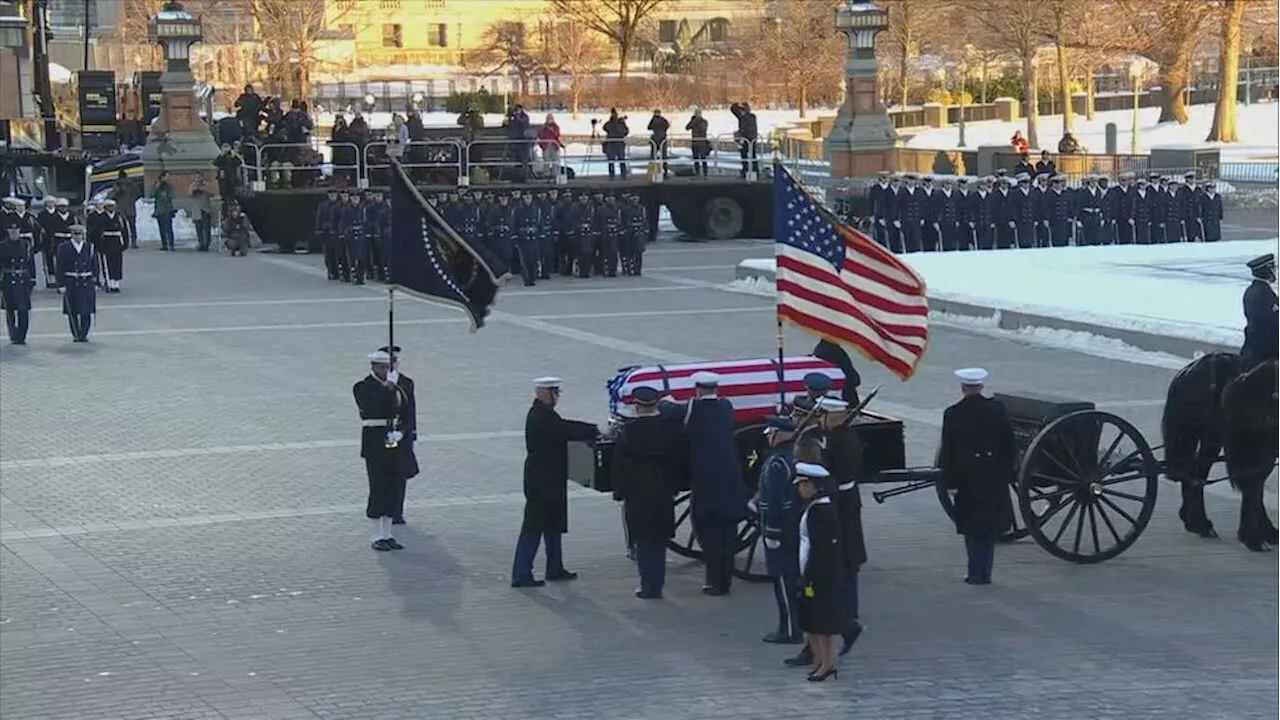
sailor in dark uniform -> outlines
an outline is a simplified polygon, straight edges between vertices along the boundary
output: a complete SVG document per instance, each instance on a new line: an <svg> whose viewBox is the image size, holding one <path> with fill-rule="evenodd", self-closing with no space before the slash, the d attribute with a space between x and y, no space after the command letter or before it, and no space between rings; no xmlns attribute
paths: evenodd
<svg viewBox="0 0 1280 720"><path fill-rule="evenodd" d="M95 281L98 271L98 260L94 249L86 240L84 226L76 225L71 227L71 239L61 244L57 251L56 265L63 298L63 312L67 317L74 342L87 342L92 322L92 317L96 312L96 290Z"/></svg>
<svg viewBox="0 0 1280 720"><path fill-rule="evenodd" d="M1004 404L981 394L988 372L980 368L964 368L954 372L961 382L962 399L944 410L939 465L945 486L954 492L955 522L958 533L964 536L968 560L966 583L977 585L990 584L996 542L1014 522L1009 486L1014 472L1015 457L1012 428Z"/></svg>
<svg viewBox="0 0 1280 720"><path fill-rule="evenodd" d="M798 528L799 508L793 485L793 440L797 426L791 418L784 416L773 416L768 419L765 432L770 448L770 454L761 467L759 482L759 524L764 548L766 571L773 581L778 617L776 629L763 637L764 643L797 644L803 641L798 618Z"/></svg>
<svg viewBox="0 0 1280 720"><path fill-rule="evenodd" d="M1105 194L1099 189L1097 176L1088 174L1085 178L1085 186L1077 191L1075 205L1077 213L1076 225L1079 230L1079 244L1089 246L1103 244L1105 235L1109 228L1103 217L1105 198Z"/></svg>
<svg viewBox="0 0 1280 720"><path fill-rule="evenodd" d="M1217 193L1215 184L1210 182L1205 184L1203 193L1198 196L1199 210L1199 217L1201 237L1207 242L1215 242L1221 240L1222 234L1221 224L1224 216L1222 197Z"/></svg>
<svg viewBox="0 0 1280 720"><path fill-rule="evenodd" d="M353 395L359 411L362 426L361 441L361 456L365 461L369 489L365 515L372 523L372 549L379 551L403 549L392 534L392 517L397 511L397 487L403 487L400 465L400 444L406 440L404 433L398 429L398 419L405 404L403 392L397 384L388 377L393 359L387 352L380 350L368 355L371 366L370 374L353 385Z"/></svg>
<svg viewBox="0 0 1280 720"><path fill-rule="evenodd" d="M793 404L797 409L807 412L813 411L816 406L818 400L826 396L831 390L833 383L830 377L824 373L812 372L805 375L803 379L806 394L798 396L793 400Z"/></svg>
<svg viewBox="0 0 1280 720"><path fill-rule="evenodd" d="M746 497L734 433L733 408L729 401L718 396L719 376L712 372L700 371L692 375L696 395L685 409L685 423L689 437L692 498L692 518L705 561L705 582L702 593L712 596L729 595L733 574L738 524L746 512Z"/></svg>
<svg viewBox="0 0 1280 720"><path fill-rule="evenodd" d="M860 491L857 484L863 473L863 444L847 421L850 406L844 401L829 397L819 400L819 408L823 413L820 423L825 435L823 460L832 477L828 489L837 507L841 528L841 544L844 555L844 588L843 597L847 620L847 627L842 633L843 644L839 654L846 655L863 632L859 617L858 571L867 559L864 536L862 528Z"/></svg>
<svg viewBox="0 0 1280 720"><path fill-rule="evenodd" d="M834 501L824 489L830 482L830 472L819 464L796 463L794 481L800 499L805 506L799 521L798 557L800 576L799 618L815 667L808 677L811 683L837 677L834 638L848 628L843 605L844 563L839 520Z"/></svg>
<svg viewBox="0 0 1280 720"><path fill-rule="evenodd" d="M105 272L104 283L106 293L119 293L121 288L120 283L123 276L123 255L128 246L127 227L124 218L116 213L116 200L108 199L103 202L103 212L100 217L97 228L98 236L96 246L102 255Z"/></svg>
<svg viewBox="0 0 1280 720"><path fill-rule="evenodd" d="M526 416L525 433L526 455L523 473L525 504L522 524L514 555L510 586L515 588L540 587L547 581L566 581L576 579L579 575L564 568L560 535L568 532L568 443L572 441L592 442L600 433L594 424L564 419L555 409L560 395L561 380L555 377L542 377L534 381L536 396ZM544 546L546 559L546 581L533 578L533 563L540 544Z"/></svg>
<svg viewBox="0 0 1280 720"><path fill-rule="evenodd" d="M40 229L40 235L33 250L41 255L45 277L45 289L52 289L57 287L56 270L54 266L57 245L69 236L58 237L58 233L65 230L72 223L68 222L65 226L58 220L58 206L59 198L47 195L44 199L44 208L37 214L36 219Z"/></svg>
<svg viewBox="0 0 1280 720"><path fill-rule="evenodd" d="M79 222L71 213L69 200L60 196L56 201L56 209L55 220L51 223L52 233L52 240L45 240L48 244L46 263L46 269L53 269L53 275L49 278L54 289L58 289L56 266L57 249L72 238L71 228ZM43 248L41 252L46 252Z"/></svg>
<svg viewBox="0 0 1280 720"><path fill-rule="evenodd" d="M3 309L10 342L15 345L24 345L29 326L32 293L35 283L35 265L31 244L21 236L20 228L14 223L0 229L0 305Z"/></svg>
<svg viewBox="0 0 1280 720"><path fill-rule="evenodd" d="M387 377L399 387L404 401L397 416L398 428L404 434L404 441L399 444L401 479L396 488L396 496L395 511L392 516L392 525L405 525L403 512L406 484L408 480L418 475L420 470L415 453L418 437L416 415L416 392L414 380L398 371L398 359L402 349L398 346L384 346L379 348L379 352L387 353L391 359Z"/></svg>
<svg viewBox="0 0 1280 720"><path fill-rule="evenodd" d="M1244 343L1240 352L1241 372L1246 372L1269 360L1276 361L1280 344L1280 315L1277 304L1277 294L1272 286L1276 281L1276 255L1268 253L1248 262L1253 278L1243 297L1243 307L1246 320Z"/></svg>

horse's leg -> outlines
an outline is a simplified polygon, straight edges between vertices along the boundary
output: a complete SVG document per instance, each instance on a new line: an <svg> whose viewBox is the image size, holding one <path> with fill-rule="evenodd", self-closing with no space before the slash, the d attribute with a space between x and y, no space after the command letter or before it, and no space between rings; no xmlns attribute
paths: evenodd
<svg viewBox="0 0 1280 720"><path fill-rule="evenodd" d="M1265 476L1254 473L1249 473L1237 479L1236 483L1241 492L1240 522L1237 537L1251 551L1259 552L1267 550L1266 511L1264 501Z"/></svg>
<svg viewBox="0 0 1280 720"><path fill-rule="evenodd" d="M1205 504L1205 481L1213 464L1217 459L1221 447L1200 428L1193 425L1168 429L1165 436L1167 473L1180 484L1182 503L1178 513L1187 531L1205 538L1217 538L1217 533L1207 515Z"/></svg>
<svg viewBox="0 0 1280 720"><path fill-rule="evenodd" d="M1205 538L1218 538L1213 522L1208 518L1205 503L1205 485L1214 464L1218 461L1221 449L1221 445L1218 439L1206 433L1199 441L1192 471L1192 478L1196 524L1195 529L1189 529Z"/></svg>

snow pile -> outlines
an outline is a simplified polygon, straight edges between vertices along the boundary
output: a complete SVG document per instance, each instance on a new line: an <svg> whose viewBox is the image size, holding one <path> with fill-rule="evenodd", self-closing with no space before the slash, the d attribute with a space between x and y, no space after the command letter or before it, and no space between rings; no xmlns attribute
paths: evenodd
<svg viewBox="0 0 1280 720"><path fill-rule="evenodd" d="M737 279L721 287L729 292L767 297L775 297L777 293L773 279L761 277Z"/></svg>
<svg viewBox="0 0 1280 720"><path fill-rule="evenodd" d="M1230 346L1241 344L1244 321L1239 300L1249 277L1245 263L1256 255L1277 251L1278 240L1138 246L1079 247L951 253L925 253L902 256L926 281L930 298L1105 327ZM737 280L727 290L771 295L771 283L757 279ZM770 272L775 267L773 259L745 260L743 267Z"/></svg>
<svg viewBox="0 0 1280 720"><path fill-rule="evenodd" d="M160 239L159 228L153 216L154 210L154 202L150 199L140 199L135 203L137 232L137 241L140 246L146 244L160 246ZM174 229L175 245L180 246L193 245L197 242L196 232L193 221L185 211L179 210L173 220Z"/></svg>

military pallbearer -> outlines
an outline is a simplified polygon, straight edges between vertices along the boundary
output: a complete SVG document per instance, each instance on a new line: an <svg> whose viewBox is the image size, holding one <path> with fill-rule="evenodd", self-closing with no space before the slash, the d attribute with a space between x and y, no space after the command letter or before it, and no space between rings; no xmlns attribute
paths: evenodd
<svg viewBox="0 0 1280 720"><path fill-rule="evenodd" d="M93 316L96 312L96 288L95 281L98 275L98 258L94 248L86 240L84 226L76 225L71 227L71 238L58 247L56 265L63 298L63 311L67 318L74 342L88 342Z"/></svg>

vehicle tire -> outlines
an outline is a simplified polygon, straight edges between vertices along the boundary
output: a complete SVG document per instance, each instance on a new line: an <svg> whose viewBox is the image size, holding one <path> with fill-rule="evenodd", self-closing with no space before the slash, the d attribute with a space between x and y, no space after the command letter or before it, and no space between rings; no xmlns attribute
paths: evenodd
<svg viewBox="0 0 1280 720"><path fill-rule="evenodd" d="M703 207L703 218L706 237L713 240L725 240L737 238L741 234L745 220L744 210L737 200L729 197L713 197Z"/></svg>

